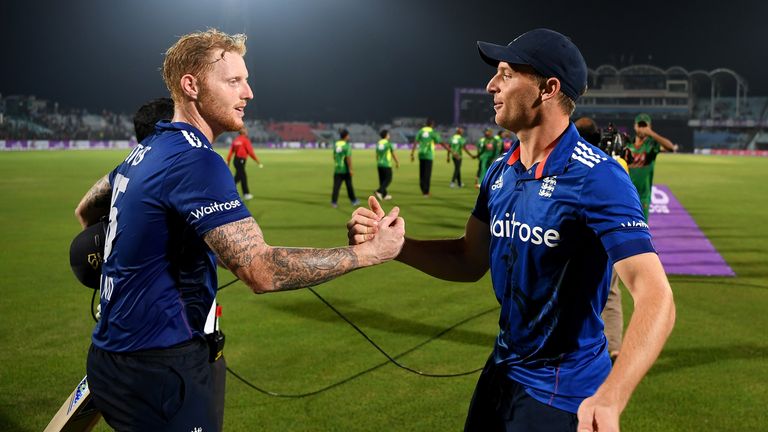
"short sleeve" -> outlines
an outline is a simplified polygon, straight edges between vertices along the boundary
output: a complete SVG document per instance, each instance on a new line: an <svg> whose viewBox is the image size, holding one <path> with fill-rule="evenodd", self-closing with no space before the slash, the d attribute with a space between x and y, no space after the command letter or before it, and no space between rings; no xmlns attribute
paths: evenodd
<svg viewBox="0 0 768 432"><path fill-rule="evenodd" d="M502 165L495 163L488 169L487 173L481 182L478 195L474 209L473 208L472 213L477 219L490 225L490 215L488 207L488 197L489 185L493 184L498 176L502 175L502 171L499 167Z"/></svg>
<svg viewBox="0 0 768 432"><path fill-rule="evenodd" d="M490 217L488 207L488 198L487 191L485 187L481 187L474 207L471 214L481 221L487 224L490 224Z"/></svg>
<svg viewBox="0 0 768 432"><path fill-rule="evenodd" d="M593 167L586 177L580 200L584 206L583 210L587 225L600 239L610 259L614 263L630 256L648 252L656 252L652 244L650 231L645 219L637 192L628 175L614 159L609 159Z"/></svg>
<svg viewBox="0 0 768 432"><path fill-rule="evenodd" d="M200 236L215 228L250 216L250 212L241 200L228 167L221 157L215 152L202 148L185 151L174 161L164 184L164 199L195 231Z"/></svg>

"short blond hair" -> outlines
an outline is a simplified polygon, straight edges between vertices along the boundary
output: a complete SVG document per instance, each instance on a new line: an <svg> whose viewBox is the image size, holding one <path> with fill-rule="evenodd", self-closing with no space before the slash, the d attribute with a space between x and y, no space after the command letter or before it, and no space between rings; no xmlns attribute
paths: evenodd
<svg viewBox="0 0 768 432"><path fill-rule="evenodd" d="M163 79L174 101L178 103L183 100L183 92L181 86L181 79L185 74L190 74L201 80L208 71L212 68L214 63L222 58L226 52L234 52L244 57L246 51L245 44L247 37L244 33L231 35L212 28L205 31L191 33L183 36L172 46L166 51L162 71ZM211 52L221 50L220 58L211 59Z"/></svg>
<svg viewBox="0 0 768 432"><path fill-rule="evenodd" d="M559 95L557 95L557 100L558 104L564 113L571 117L575 109L576 105L574 100L561 91ZM548 78L535 72L533 72L534 79L536 80L539 87L541 89L545 88ZM584 91L582 94L586 92L586 87Z"/></svg>

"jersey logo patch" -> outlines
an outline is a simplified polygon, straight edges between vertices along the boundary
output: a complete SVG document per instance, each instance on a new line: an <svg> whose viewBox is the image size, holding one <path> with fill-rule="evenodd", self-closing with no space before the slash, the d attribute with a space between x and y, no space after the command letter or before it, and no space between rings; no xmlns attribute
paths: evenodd
<svg viewBox="0 0 768 432"><path fill-rule="evenodd" d="M501 175L494 183L491 187L491 190L495 190L500 189L503 187L503 178Z"/></svg>
<svg viewBox="0 0 768 432"><path fill-rule="evenodd" d="M620 225L624 228L640 228L649 229L649 227L647 223L643 221L629 221L625 223L623 221Z"/></svg>
<svg viewBox="0 0 768 432"><path fill-rule="evenodd" d="M572 158L589 167L592 168L599 163L608 159L593 152L591 148L581 142L577 142L577 144L572 155Z"/></svg>
<svg viewBox="0 0 768 432"><path fill-rule="evenodd" d="M212 203L207 206L203 205L198 208L191 211L190 216L194 216L196 220L198 220L207 215L217 212L224 211L228 211L235 208L240 207L242 204L239 199L223 203L220 202L216 203Z"/></svg>
<svg viewBox="0 0 768 432"><path fill-rule="evenodd" d="M541 187L538 195L545 198L550 198L555 189L557 183L555 175L551 177L547 177L543 179Z"/></svg>

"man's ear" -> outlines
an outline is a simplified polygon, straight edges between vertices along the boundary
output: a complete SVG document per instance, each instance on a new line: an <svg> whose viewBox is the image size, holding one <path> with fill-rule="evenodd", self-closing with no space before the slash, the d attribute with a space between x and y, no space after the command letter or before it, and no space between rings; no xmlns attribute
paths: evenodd
<svg viewBox="0 0 768 432"><path fill-rule="evenodd" d="M199 82L196 77L190 74L186 74L182 76L180 81L182 92L190 98L194 100L197 100L199 93L200 87Z"/></svg>
<svg viewBox="0 0 768 432"><path fill-rule="evenodd" d="M540 89L542 101L544 101L555 97L560 90L561 86L559 79L552 77L547 79L543 87Z"/></svg>

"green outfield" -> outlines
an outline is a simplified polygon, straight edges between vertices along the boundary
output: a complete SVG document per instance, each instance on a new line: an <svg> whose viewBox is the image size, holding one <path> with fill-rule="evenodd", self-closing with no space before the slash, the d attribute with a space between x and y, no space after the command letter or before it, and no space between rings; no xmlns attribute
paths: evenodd
<svg viewBox="0 0 768 432"><path fill-rule="evenodd" d="M737 274L736 278L670 277L677 305L677 325L660 359L636 391L622 418L622 431L768 431L768 223L768 158L660 155L655 181L668 185ZM220 291L219 300L223 307L222 327L228 337L225 354L231 368L256 385L273 392L289 394L312 392L348 379L345 383L305 398L277 398L261 394L228 375L226 398L225 431L461 431L477 374L456 378L426 378L396 368L308 290L255 296L240 282ZM68 245L79 228L72 211L89 186L126 156L126 151L0 152L0 341L0 431L41 431L84 374L86 353L94 324L88 310L92 292L76 283L68 264ZM474 285L438 281L397 262L355 272L315 289L364 330L378 344L409 367L435 373L461 372L481 367L493 347L498 312L488 276ZM330 150L256 150L265 166L247 165L254 200L246 203L264 231L267 242L274 245L328 247L346 244L345 223L352 210L342 186L338 209L331 208L332 160ZM407 151L398 151L403 166L394 171L390 205L400 205L409 237L424 238L459 237L476 198L475 188L449 189L451 168L441 151L435 161L432 198L424 199L418 189L418 164L409 162ZM353 152L357 196L364 198L378 186L373 151ZM472 186L477 161L465 159L463 181ZM631 296L624 295L625 318L631 310ZM221 270L220 283L230 282L234 276ZM96 431L109 430L102 421Z"/></svg>

